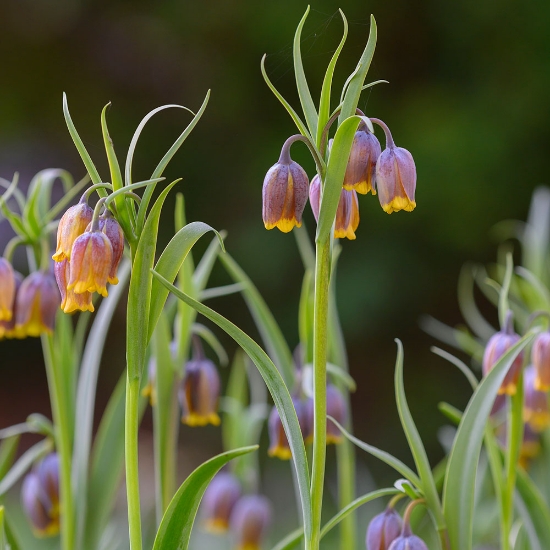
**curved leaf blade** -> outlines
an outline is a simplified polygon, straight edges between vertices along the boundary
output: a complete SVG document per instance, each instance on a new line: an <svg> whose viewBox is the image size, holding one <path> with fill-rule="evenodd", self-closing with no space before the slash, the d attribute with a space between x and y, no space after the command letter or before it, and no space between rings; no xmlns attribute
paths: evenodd
<svg viewBox="0 0 550 550"><path fill-rule="evenodd" d="M220 454L204 463L191 473L178 490L167 508L155 538L153 550L187 550L192 528L201 499L210 482L219 470L232 459L246 454L256 450L259 446L250 446Z"/></svg>

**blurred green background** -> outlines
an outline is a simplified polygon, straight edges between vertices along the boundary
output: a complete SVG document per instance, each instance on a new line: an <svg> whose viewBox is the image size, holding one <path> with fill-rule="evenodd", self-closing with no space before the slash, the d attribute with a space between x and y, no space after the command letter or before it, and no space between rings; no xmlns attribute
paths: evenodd
<svg viewBox="0 0 550 550"><path fill-rule="evenodd" d="M550 136L550 4L543 2L481 1L445 2L434 0L315 1L304 31L302 52L313 95L317 99L326 65L340 38L342 25L337 9L345 11L351 30L338 66L334 97L355 65L368 37L370 12L375 15L380 36L368 80L386 79L390 82L365 91L359 106L369 115L379 117L390 126L396 143L412 152L418 169L417 210L388 216L371 195L360 199L361 221L356 242L345 242L339 270L338 298L353 374L359 385L352 402L358 436L410 461L393 400L394 337L404 340L406 384L413 412L435 463L442 453L435 434L445 420L436 410L437 401L446 400L461 408L468 398L468 387L462 376L428 351L434 340L419 329L418 320L426 312L451 324L461 322L455 295L459 269L466 260L491 261L496 250L488 235L493 225L504 218L525 218L532 188L547 181ZM196 111L209 88L213 93L205 115L165 174L169 180L181 176L189 220L201 220L228 232L227 247L259 287L293 347L297 342L297 305L303 271L293 236L264 230L261 218L261 187L266 170L277 161L281 144L296 128L262 80L260 58L267 52L267 70L278 89L298 108L292 65L291 38L308 3L294 0L263 1L106 0L1 0L0 5L0 176L9 179L18 170L24 183L42 168L63 167L79 179L85 172L66 129L61 110L62 91L67 93L74 122L102 174L107 174L99 122L100 109L110 100L109 125L118 153L123 156L136 126L147 112L164 103L181 103ZM38 341L2 343L1 428L37 410L48 413L48 397ZM172 110L159 114L143 133L135 160L135 178L145 179L190 118L186 113ZM103 372L103 388L108 390L123 367L123 310L116 319ZM215 300L212 306L253 334L257 334L240 296ZM388 470L362 454L360 458L379 479L388 478ZM313 164L299 144L293 148L296 159L313 175ZM214 429L200 436L209 453L220 445ZM173 197L163 220L164 242L171 233ZM307 206L304 222L313 231L313 218ZM219 268L213 282L229 281ZM10 237L2 224L2 241Z"/></svg>

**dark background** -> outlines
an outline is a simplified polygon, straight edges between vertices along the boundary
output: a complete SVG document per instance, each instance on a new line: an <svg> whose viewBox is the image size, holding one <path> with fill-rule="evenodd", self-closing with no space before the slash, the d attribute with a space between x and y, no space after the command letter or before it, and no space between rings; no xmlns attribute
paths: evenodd
<svg viewBox="0 0 550 550"><path fill-rule="evenodd" d="M359 384L352 404L358 436L409 460L393 399L394 337L402 338L405 348L406 385L411 407L434 462L442 455L435 433L444 420L435 408L440 399L464 407L469 389L462 376L428 351L434 340L419 329L418 320L426 312L453 325L460 321L456 297L457 272L466 260L486 262L494 258L495 248L488 235L493 224L505 218L525 218L533 187L548 181L550 66L550 4L544 2L436 1L315 1L303 34L302 51L313 97L317 100L326 65L340 38L342 25L336 8L341 7L349 19L350 33L337 69L334 98L358 60L368 37L370 12L377 17L379 43L367 81L386 79L390 82L364 92L359 107L389 124L397 144L411 150L418 170L417 207L413 213L385 214L372 196L360 198L361 220L356 242L345 242L339 270L338 297L353 375ZM67 93L73 119L101 174L107 174L99 122L100 109L110 100L109 129L122 160L136 125L147 112L164 103L180 103L197 111L208 88L213 92L206 113L165 174L169 180L182 176L188 217L228 231L227 248L257 284L293 347L297 342L297 304L303 272L293 236L264 230L261 219L261 186L266 170L276 162L283 140L296 131L290 118L265 85L260 74L260 57L267 52L267 69L279 91L298 109L292 66L292 37L307 4L302 1L136 1L2 0L0 7L0 176L10 179L19 170L24 185L40 168L63 167L79 179L85 172L66 128L61 109L62 91ZM31 411L50 411L38 340L1 344L0 427L23 420ZM145 179L190 118L188 114L171 109L156 116L143 133L135 158L135 179ZM102 375L100 405L123 366L124 310L115 320ZM255 336L256 332L240 297L217 299L213 306ZM168 240L172 230L173 197L165 208L162 242ZM313 164L299 144L292 151L312 176ZM377 477L387 474L373 459L366 461ZM213 283L229 281L218 267ZM214 449L219 445L217 432L211 431L213 443L201 436ZM305 220L311 231L314 222L308 205Z"/></svg>

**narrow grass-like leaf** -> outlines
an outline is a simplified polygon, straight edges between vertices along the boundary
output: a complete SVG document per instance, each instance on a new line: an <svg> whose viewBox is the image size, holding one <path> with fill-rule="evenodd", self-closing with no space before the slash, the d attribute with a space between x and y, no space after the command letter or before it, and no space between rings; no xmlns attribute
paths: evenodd
<svg viewBox="0 0 550 550"><path fill-rule="evenodd" d="M19 435L15 435L8 438L1 442L0 447L0 480L2 480L11 467L15 458L20 439Z"/></svg>
<svg viewBox="0 0 550 550"><path fill-rule="evenodd" d="M469 402L458 429L448 463L444 489L443 505L451 546L463 550L471 550L472 546L473 514L474 510L474 491L477 467L482 441L484 436L485 426L499 388L507 372L517 356L534 338L534 332L530 332L501 357L487 376L483 379Z"/></svg>
<svg viewBox="0 0 550 550"><path fill-rule="evenodd" d="M177 275L187 255L199 238L209 231L214 231L219 237L220 246L223 246L223 242L217 231L207 224L200 222L193 222L181 228L166 246L155 266L155 271L162 275L168 281L173 282ZM167 299L169 292L158 280L153 280L151 288L151 304L149 318L148 340L150 338L155 327L158 319Z"/></svg>
<svg viewBox="0 0 550 550"><path fill-rule="evenodd" d="M517 274L530 284L535 296L534 303L538 309L550 310L550 293L547 287L543 284L541 280L530 271L522 266L518 266L515 270Z"/></svg>
<svg viewBox="0 0 550 550"><path fill-rule="evenodd" d="M221 343L214 333L207 327L199 323L193 323L192 328L193 334L196 334L202 338L210 347L215 353L221 366L227 366L229 362L229 358L226 351Z"/></svg>
<svg viewBox="0 0 550 550"><path fill-rule="evenodd" d="M94 164L81 139L72 120L69 112L66 94L63 92L63 111L65 119L69 132L93 183L96 184L102 182L102 180ZM98 190L103 197L106 195L106 191Z"/></svg>
<svg viewBox="0 0 550 550"><path fill-rule="evenodd" d="M233 280L244 285L243 296L259 331L269 356L282 374L287 386L292 387L294 380L294 371L292 354L276 321L260 293L246 274L229 254L225 253L218 257Z"/></svg>
<svg viewBox="0 0 550 550"><path fill-rule="evenodd" d="M336 365L327 362L326 367L328 374L332 375L337 382L341 382L346 388L348 391L355 392L356 390L356 384L355 380L351 377L347 371Z"/></svg>
<svg viewBox="0 0 550 550"><path fill-rule="evenodd" d="M341 40L331 59L326 71L322 86L319 107L318 127L317 128L316 143L319 148L324 128L330 116L330 103L331 99L332 83L335 67L339 57L347 38L348 30L348 24L345 16L341 9L339 10L344 26L343 35Z"/></svg>
<svg viewBox="0 0 550 550"><path fill-rule="evenodd" d="M332 417L328 416L331 422L335 424L345 437L358 447L387 464L418 488L421 488L421 482L419 477L404 463L389 453L381 450L360 440L351 434L340 424Z"/></svg>
<svg viewBox="0 0 550 550"><path fill-rule="evenodd" d="M510 308L509 299L509 293L514 269L512 253L506 253L506 267L502 287L498 293L499 297L498 304L498 311L501 328L504 328L506 316Z"/></svg>
<svg viewBox="0 0 550 550"><path fill-rule="evenodd" d="M357 66L347 84L347 88L343 99L341 112L339 116L339 123L342 124L345 119L355 114L364 82L370 66L375 50L377 38L377 30L376 21L371 14L371 23L368 41L364 51Z"/></svg>
<svg viewBox="0 0 550 550"><path fill-rule="evenodd" d="M459 424L463 414L460 410L453 406L445 402L440 402L438 405L438 409L452 422L457 425Z"/></svg>
<svg viewBox="0 0 550 550"><path fill-rule="evenodd" d="M300 43L302 30L310 10L310 7L308 6L304 15L298 25L295 33L293 45L293 57L296 81L298 93L306 121L308 125L311 136L315 136L317 132L317 112L307 82L303 66Z"/></svg>
<svg viewBox="0 0 550 550"><path fill-rule="evenodd" d="M192 277L195 290L200 293L205 289L209 278L216 260L219 254L224 249L220 246L219 237L224 240L227 234L225 231L220 231L217 236L214 237L198 263L195 269Z"/></svg>
<svg viewBox="0 0 550 550"><path fill-rule="evenodd" d="M313 291L314 287L314 275L312 271L305 270L300 297L299 306L298 323L302 357L304 363L313 363L313 321L314 295Z"/></svg>
<svg viewBox="0 0 550 550"><path fill-rule="evenodd" d="M291 106L278 91L275 87L271 81L268 76L265 68L265 64L266 54L263 55L261 62L261 71L264 79L269 88L285 108L295 123L300 133L311 140L313 139L307 128L298 115Z"/></svg>
<svg viewBox="0 0 550 550"><path fill-rule="evenodd" d="M286 536L273 547L272 550L290 550L294 548L302 541L303 537L303 529L300 527L290 533Z"/></svg>
<svg viewBox="0 0 550 550"><path fill-rule="evenodd" d="M265 382L277 408L291 449L299 486L302 505L303 520L307 537L311 536L312 522L311 514L312 514L309 488L310 480L306 454L301 431L294 406L288 390L278 370L261 347L252 339L232 323L211 309L181 292L158 274L154 273L155 277L180 299L192 307L199 313L203 315L215 323L238 343L246 352L257 367Z"/></svg>
<svg viewBox="0 0 550 550"><path fill-rule="evenodd" d="M395 369L395 390L397 405L399 416L413 456L421 482L420 487L425 497L427 506L434 518L438 531L441 531L445 526L445 520L442 513L441 504L432 474L432 470L424 447L408 406L405 394L403 376L403 349L401 341L397 340L398 350Z"/></svg>
<svg viewBox="0 0 550 550"><path fill-rule="evenodd" d="M153 550L187 550L195 517L202 497L210 482L219 470L232 459L257 450L257 445L238 449L221 454L204 463L191 473L178 490L165 513L154 541Z"/></svg>
<svg viewBox="0 0 550 550"><path fill-rule="evenodd" d="M472 388L475 391L479 383L477 379L471 370L461 360L449 353L437 347L433 346L430 349L433 353L445 359L458 368L464 375L466 377Z"/></svg>
<svg viewBox="0 0 550 550"><path fill-rule="evenodd" d="M204 301L215 298L226 296L240 292L244 289L244 285L241 283L235 283L233 284L220 286L218 287L207 288L200 293L200 300Z"/></svg>
<svg viewBox="0 0 550 550"><path fill-rule="evenodd" d="M340 198L344 176L348 162L351 148L357 127L361 119L356 116L351 116L342 122L335 135L327 168L323 190L316 236L316 241L320 243L326 241L330 236Z"/></svg>

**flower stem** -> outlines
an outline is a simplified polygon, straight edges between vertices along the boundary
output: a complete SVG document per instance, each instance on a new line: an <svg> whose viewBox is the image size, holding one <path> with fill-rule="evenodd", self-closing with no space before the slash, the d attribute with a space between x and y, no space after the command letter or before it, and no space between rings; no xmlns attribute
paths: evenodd
<svg viewBox="0 0 550 550"><path fill-rule="evenodd" d="M142 550L142 545L139 483L138 462L138 441L139 413L140 379L136 377L131 378L127 376L126 393L125 428L125 458L128 513L130 544L130 550Z"/></svg>
<svg viewBox="0 0 550 550"><path fill-rule="evenodd" d="M317 550L319 547L326 452L326 366L327 344L327 328L330 270L330 239L316 243L315 299L314 312L314 342L313 353L314 375L314 431L312 477L311 482L312 516L312 532L310 544L310 550Z"/></svg>

